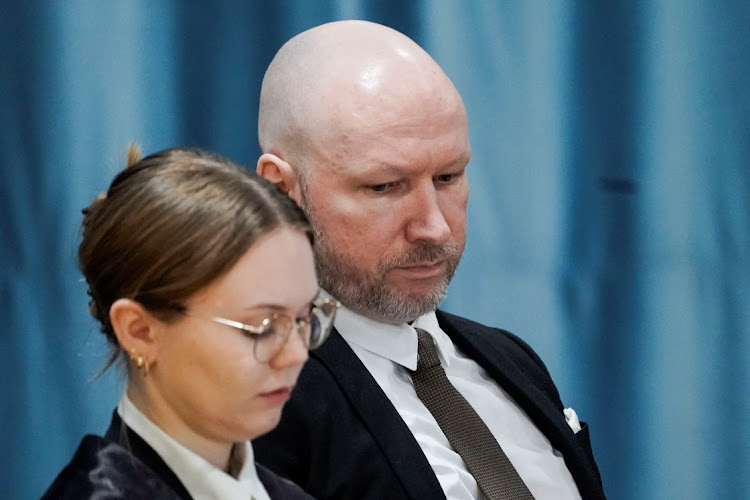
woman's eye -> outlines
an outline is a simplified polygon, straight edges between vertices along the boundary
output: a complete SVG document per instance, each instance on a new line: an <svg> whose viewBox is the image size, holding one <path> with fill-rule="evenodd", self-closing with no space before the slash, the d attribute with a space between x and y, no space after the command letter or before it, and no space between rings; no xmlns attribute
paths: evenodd
<svg viewBox="0 0 750 500"><path fill-rule="evenodd" d="M275 321L267 324L259 324L255 332L252 336L255 338L261 338L266 337L271 335L275 332L276 328Z"/></svg>
<svg viewBox="0 0 750 500"><path fill-rule="evenodd" d="M263 332L269 329L271 321L270 318L258 317L254 317L252 318L246 318L241 322L247 326L251 327L250 333L254 334L258 334Z"/></svg>

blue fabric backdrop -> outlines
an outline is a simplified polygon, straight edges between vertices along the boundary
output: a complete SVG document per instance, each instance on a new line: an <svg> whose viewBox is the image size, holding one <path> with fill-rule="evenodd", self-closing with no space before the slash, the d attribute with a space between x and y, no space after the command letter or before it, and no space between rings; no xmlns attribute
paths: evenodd
<svg viewBox="0 0 750 500"><path fill-rule="evenodd" d="M2 2L0 9L0 229L0 316L4 324L0 346L0 444L0 498L37 498L69 458L84 432L103 432L122 386L115 371L92 381L106 356L106 346L87 313L85 289L74 264L81 211L123 165L126 142L136 138L147 152L184 143L210 148L251 166L257 157L256 118L259 88L265 66L285 39L311 26L335 19L363 18L391 25L420 42L444 68L466 99L473 149L468 247L444 308L517 332L539 351L559 384L564 401L592 424L592 439L609 496L614 499L750 498L750 4L747 0L566 2L470 0L391 2L376 1L181 2L141 1Z"/></svg>

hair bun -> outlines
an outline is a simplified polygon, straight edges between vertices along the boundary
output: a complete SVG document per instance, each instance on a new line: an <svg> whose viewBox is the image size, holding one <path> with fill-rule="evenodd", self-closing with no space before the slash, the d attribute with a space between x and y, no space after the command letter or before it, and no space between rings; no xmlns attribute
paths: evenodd
<svg viewBox="0 0 750 500"><path fill-rule="evenodd" d="M96 209L101 203L103 201L107 198L107 192L103 191L93 199L89 206L81 210L82 214L86 217L93 213ZM84 219L84 224L86 222Z"/></svg>
<svg viewBox="0 0 750 500"><path fill-rule="evenodd" d="M139 146L133 140L128 144L127 153L127 167L130 167L136 164L140 159L141 154L141 150Z"/></svg>

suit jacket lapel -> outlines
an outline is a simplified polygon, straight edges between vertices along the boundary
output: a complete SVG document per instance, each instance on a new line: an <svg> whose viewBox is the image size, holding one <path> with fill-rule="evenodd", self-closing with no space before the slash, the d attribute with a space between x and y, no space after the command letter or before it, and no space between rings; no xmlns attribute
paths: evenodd
<svg viewBox="0 0 750 500"><path fill-rule="evenodd" d="M104 438L119 444L134 455L155 474L163 481L181 498L188 500L193 499L183 485L174 473L157 453L136 433L124 424L116 411L114 411L111 424Z"/></svg>
<svg viewBox="0 0 750 500"><path fill-rule="evenodd" d="M488 341L486 333L467 330L463 324L460 329L444 314L438 311L439 325L451 338L457 348L480 365L516 402L527 414L537 427L550 441L552 447L562 453L566 463L581 492L600 489L598 482L592 475L589 456L578 441L565 420L562 404L556 391L549 393L542 390L524 370L521 366L499 349L497 343Z"/></svg>
<svg viewBox="0 0 750 500"><path fill-rule="evenodd" d="M376 381L335 328L330 337L321 348L313 351L312 355L328 368L379 446L408 495L413 499L434 498L445 498L441 487L430 465L414 437ZM392 411L383 411L384 407Z"/></svg>

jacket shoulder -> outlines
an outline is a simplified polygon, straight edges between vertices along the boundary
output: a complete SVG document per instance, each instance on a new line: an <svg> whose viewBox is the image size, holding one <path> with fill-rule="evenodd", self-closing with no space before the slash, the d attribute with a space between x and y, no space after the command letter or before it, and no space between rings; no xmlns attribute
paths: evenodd
<svg viewBox="0 0 750 500"><path fill-rule="evenodd" d="M97 498L120 499L146 499L157 498L171 500L179 499L175 492L164 483L160 478L137 458L120 445L99 436L87 435L83 439L70 462L60 473L41 499L74 499Z"/></svg>
<svg viewBox="0 0 750 500"><path fill-rule="evenodd" d="M489 326L452 314L439 310L436 313L440 326L462 352L478 363L491 374L496 372L497 363L504 362L512 363L514 368L521 371L526 376L553 401L561 411L563 406L559 393L545 364L536 352L522 339L516 335L506 330Z"/></svg>

